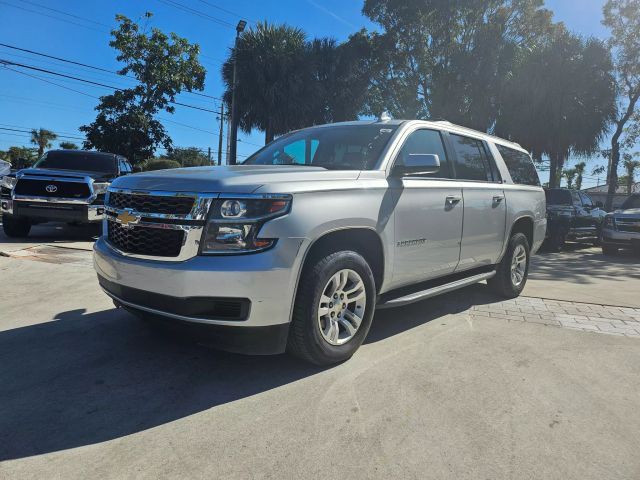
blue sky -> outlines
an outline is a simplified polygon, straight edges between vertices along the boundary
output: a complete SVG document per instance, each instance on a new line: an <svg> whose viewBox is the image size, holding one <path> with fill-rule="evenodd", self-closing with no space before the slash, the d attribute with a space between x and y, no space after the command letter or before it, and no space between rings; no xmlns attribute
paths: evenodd
<svg viewBox="0 0 640 480"><path fill-rule="evenodd" d="M3 27L0 31L0 42L112 70L119 68L114 50L108 46L110 28L115 25L114 17L117 12L138 20L146 10L155 13L150 24L165 31L173 31L201 45L202 62L208 71L204 93L214 97L221 97L220 65L233 41L235 25L240 16L250 21L284 22L301 28L311 37L330 36L342 41L360 27L375 28L361 13L362 0L142 0L134 1L118 0L106 1L84 0L1 0L0 12ZM94 107L99 102L95 97L109 93L108 89L27 70L34 78L0 67L0 127L21 129L39 127L47 128L69 137L82 137L76 128L95 119ZM163 114L164 123L176 146L195 146L217 152L219 123L214 114L178 106L174 115ZM555 14L555 20L565 22L570 29L581 34L605 38L607 33L600 23L603 0L547 0L546 4ZM116 75L58 62L0 46L0 58L55 71L118 87L126 87L132 82ZM0 150L12 145L28 145L27 134L0 129ZM262 133L256 132L250 136L240 134L239 154L248 155L264 142ZM181 94L179 101L208 109L218 110L219 100L191 94ZM176 4L206 13L209 18L180 10ZM589 170L602 160L593 160L589 166ZM76 138L59 138L80 143ZM588 185L595 184L595 179L588 179Z"/></svg>

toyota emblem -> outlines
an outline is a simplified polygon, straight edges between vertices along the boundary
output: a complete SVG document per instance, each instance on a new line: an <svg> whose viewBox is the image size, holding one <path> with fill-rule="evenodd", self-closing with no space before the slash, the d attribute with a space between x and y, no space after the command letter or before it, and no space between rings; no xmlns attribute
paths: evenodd
<svg viewBox="0 0 640 480"><path fill-rule="evenodd" d="M52 184L45 186L45 190L49 193L55 193L57 190L57 186Z"/></svg>

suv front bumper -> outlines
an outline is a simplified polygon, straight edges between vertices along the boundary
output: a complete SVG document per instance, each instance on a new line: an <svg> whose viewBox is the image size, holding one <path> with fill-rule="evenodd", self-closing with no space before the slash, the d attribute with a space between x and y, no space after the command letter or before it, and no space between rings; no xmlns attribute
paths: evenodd
<svg viewBox="0 0 640 480"><path fill-rule="evenodd" d="M102 236L94 245L94 265L103 290L119 304L130 310L169 321L183 321L195 326L207 326L217 340L216 345L223 349L248 353L282 353L285 348L301 260L299 254L303 239L279 239L274 248L261 253L242 255L197 256L182 262L147 260L122 255L111 248ZM218 309L221 302L232 310ZM229 316L229 312L238 314Z"/></svg>
<svg viewBox="0 0 640 480"><path fill-rule="evenodd" d="M640 248L640 233L630 232L623 232L607 228L603 228L601 241L602 245L607 246L623 248Z"/></svg>

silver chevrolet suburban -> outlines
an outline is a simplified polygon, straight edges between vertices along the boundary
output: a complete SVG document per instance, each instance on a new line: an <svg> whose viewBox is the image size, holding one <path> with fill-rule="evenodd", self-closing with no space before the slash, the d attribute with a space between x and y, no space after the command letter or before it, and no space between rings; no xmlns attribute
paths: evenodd
<svg viewBox="0 0 640 480"><path fill-rule="evenodd" d="M136 174L116 179L108 189L104 233L95 245L94 263L102 289L120 306L140 316L207 325L220 349L255 354L289 352L315 364L326 365L349 359L366 338L376 308L400 306L485 280L492 290L505 297L519 296L526 282L530 257L546 238L545 196L529 154L517 144L443 121L385 120L341 123L306 128L280 137L237 166L188 168Z"/></svg>

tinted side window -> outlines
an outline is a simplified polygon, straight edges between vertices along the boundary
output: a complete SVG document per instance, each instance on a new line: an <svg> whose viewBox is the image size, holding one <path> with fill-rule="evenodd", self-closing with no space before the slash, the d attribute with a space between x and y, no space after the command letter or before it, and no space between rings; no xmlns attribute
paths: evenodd
<svg viewBox="0 0 640 480"><path fill-rule="evenodd" d="M582 202L579 195L577 191L573 191L572 189L571 193L572 201L575 207L576 206L582 206Z"/></svg>
<svg viewBox="0 0 640 480"><path fill-rule="evenodd" d="M592 199L588 195L581 192L580 191L580 196L582 200L582 202L584 206L589 208L593 208L594 205Z"/></svg>
<svg viewBox="0 0 640 480"><path fill-rule="evenodd" d="M455 134L450 134L454 150L456 154L456 177L460 179L482 181L492 181L493 179L487 155L484 146L484 141Z"/></svg>
<svg viewBox="0 0 640 480"><path fill-rule="evenodd" d="M422 129L411 133L405 142L396 160L396 164L403 165L407 157L411 154L433 154L438 155L441 167L439 171L428 176L440 178L452 178L451 166L446 154L441 134L435 130Z"/></svg>
<svg viewBox="0 0 640 480"><path fill-rule="evenodd" d="M531 159L527 154L504 146L495 144L505 163L514 183L517 184L540 186L539 177Z"/></svg>

